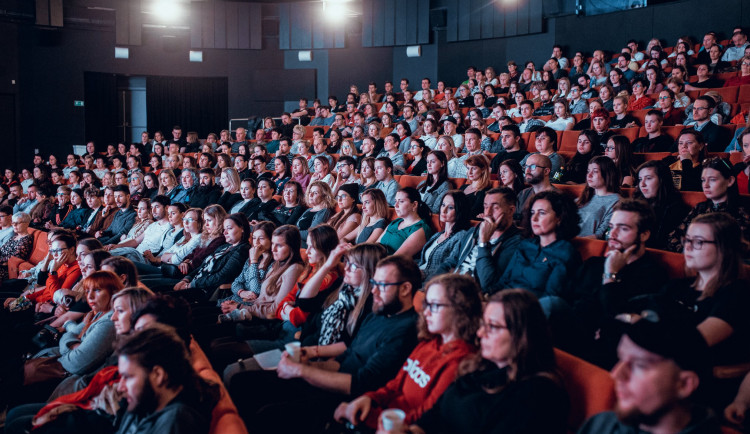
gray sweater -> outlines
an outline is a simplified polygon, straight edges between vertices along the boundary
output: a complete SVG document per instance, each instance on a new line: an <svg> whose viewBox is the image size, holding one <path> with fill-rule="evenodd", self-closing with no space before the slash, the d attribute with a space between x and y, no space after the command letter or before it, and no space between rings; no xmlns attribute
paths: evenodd
<svg viewBox="0 0 750 434"><path fill-rule="evenodd" d="M422 189L427 181L425 180L417 187L424 203L429 207L432 213L439 214L443 197L450 188L450 183L446 180L435 189L431 192L429 187L422 193Z"/></svg>
<svg viewBox="0 0 750 434"><path fill-rule="evenodd" d="M59 360L64 369L72 374L81 375L89 373L98 368L113 351L113 344L116 334L114 324L111 319L113 311L98 314L93 323L79 339L80 334L84 326L84 322L76 323L69 320L64 327L66 331L60 339L59 350L61 356ZM70 349L71 345L81 343L74 349Z"/></svg>
<svg viewBox="0 0 750 434"><path fill-rule="evenodd" d="M622 198L619 194L609 194L611 195L600 196L596 195L585 205L577 210L581 219L580 225L581 231L578 235L582 237L593 235L598 239L603 239L608 229L608 224L613 212L614 205Z"/></svg>
<svg viewBox="0 0 750 434"><path fill-rule="evenodd" d="M430 254L429 258L425 259L425 252L436 242L443 232L436 233L427 241L421 253L419 264L424 273L424 280L427 281L433 276L441 273L441 267L446 260L450 258L455 258L459 255L461 247L461 241L466 233L466 231L459 231L454 233L435 247Z"/></svg>

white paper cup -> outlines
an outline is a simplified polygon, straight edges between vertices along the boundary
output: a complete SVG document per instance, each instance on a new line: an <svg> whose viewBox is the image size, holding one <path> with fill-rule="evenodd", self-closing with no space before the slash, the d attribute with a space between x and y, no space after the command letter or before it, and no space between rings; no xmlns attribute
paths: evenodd
<svg viewBox="0 0 750 434"><path fill-rule="evenodd" d="M301 343L297 341L285 344L285 349L288 354L293 361L299 363L301 356Z"/></svg>
<svg viewBox="0 0 750 434"><path fill-rule="evenodd" d="M400 430L402 428L405 418L406 414L402 409L388 409L384 410L381 414L381 421L383 429L386 431Z"/></svg>

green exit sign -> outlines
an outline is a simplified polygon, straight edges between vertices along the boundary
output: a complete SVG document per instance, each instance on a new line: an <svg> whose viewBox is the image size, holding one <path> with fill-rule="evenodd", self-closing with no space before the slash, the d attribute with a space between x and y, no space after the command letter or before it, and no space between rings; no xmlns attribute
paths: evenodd
<svg viewBox="0 0 750 434"><path fill-rule="evenodd" d="M77 107L83 107L84 105L84 101L80 100L74 100L74 106Z"/></svg>

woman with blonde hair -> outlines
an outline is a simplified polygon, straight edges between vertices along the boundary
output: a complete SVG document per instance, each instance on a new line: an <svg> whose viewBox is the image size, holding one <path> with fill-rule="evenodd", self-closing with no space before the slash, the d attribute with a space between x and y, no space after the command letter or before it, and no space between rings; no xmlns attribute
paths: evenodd
<svg viewBox="0 0 750 434"><path fill-rule="evenodd" d="M223 193L219 198L217 204L221 206L226 210L230 210L234 204L243 199L239 192L241 181L238 173L236 169L231 167L222 169L220 177L220 184L223 189Z"/></svg>
<svg viewBox="0 0 750 434"><path fill-rule="evenodd" d="M485 155L474 155L466 159L464 163L467 169L467 183L461 186L461 191L466 195L466 199L471 211L469 214L470 218L475 219L478 215L483 213L483 203L485 194L491 187L491 183L489 161Z"/></svg>
<svg viewBox="0 0 750 434"><path fill-rule="evenodd" d="M307 190L305 200L306 204L310 207L302 214L296 224L300 231L301 236L304 241L307 238L308 230L329 220L334 210L336 204L333 193L329 185L321 181L315 181L310 184Z"/></svg>
<svg viewBox="0 0 750 434"><path fill-rule="evenodd" d="M306 191L309 184L311 180L311 176L306 158L302 156L297 156L293 158L292 165L292 175L291 180L296 182L301 185L303 191Z"/></svg>
<svg viewBox="0 0 750 434"><path fill-rule="evenodd" d="M158 194L166 196L171 200L179 191L179 187L180 185L175 177L174 172L170 169L163 169L159 175L159 187Z"/></svg>

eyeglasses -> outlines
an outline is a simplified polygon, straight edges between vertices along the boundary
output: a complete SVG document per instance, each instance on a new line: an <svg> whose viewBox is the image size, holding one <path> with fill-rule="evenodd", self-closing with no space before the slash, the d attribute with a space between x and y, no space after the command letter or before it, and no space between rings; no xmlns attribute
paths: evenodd
<svg viewBox="0 0 750 434"><path fill-rule="evenodd" d="M607 151L611 151L615 150L615 147L613 146L606 146L605 149Z"/></svg>
<svg viewBox="0 0 750 434"><path fill-rule="evenodd" d="M61 248L57 249L51 249L50 248L49 253L53 255L57 255L60 254L66 250L67 249Z"/></svg>
<svg viewBox="0 0 750 434"><path fill-rule="evenodd" d="M705 240L698 238L690 238L686 236L682 236L681 240L683 247L686 248L690 245L693 250L701 250L706 243L712 244L716 244L716 241Z"/></svg>
<svg viewBox="0 0 750 434"><path fill-rule="evenodd" d="M486 330L489 334L496 334L500 333L503 329L509 329L507 328L509 327L498 324L494 324L489 322L487 322L482 319L480 321L480 328L482 328Z"/></svg>
<svg viewBox="0 0 750 434"><path fill-rule="evenodd" d="M344 194L340 194L335 197L337 201L338 200L344 200L348 198L349 198L349 196Z"/></svg>
<svg viewBox="0 0 750 434"><path fill-rule="evenodd" d="M344 270L346 271L355 272L362 267L354 262L344 261Z"/></svg>
<svg viewBox="0 0 750 434"><path fill-rule="evenodd" d="M659 100L664 100L671 99L671 97L667 96L661 96L660 95Z"/></svg>
<svg viewBox="0 0 750 434"><path fill-rule="evenodd" d="M709 110L709 108L707 107L700 107L694 106L693 109L697 111L698 110Z"/></svg>
<svg viewBox="0 0 750 434"><path fill-rule="evenodd" d="M533 171L534 171L538 168L543 169L548 168L547 166L543 166L535 164L531 164L526 166L526 169Z"/></svg>
<svg viewBox="0 0 750 434"><path fill-rule="evenodd" d="M750 62L743 62L742 61L741 66L750 66Z"/></svg>
<svg viewBox="0 0 750 434"><path fill-rule="evenodd" d="M373 280L375 279L370 279L369 282L372 285L373 289L376 289L382 293L386 291L387 291L389 286L397 286L407 282L408 281L388 282L380 282Z"/></svg>
<svg viewBox="0 0 750 434"><path fill-rule="evenodd" d="M196 219L192 218L184 218L182 219L183 223L188 223L188 224L196 221Z"/></svg>
<svg viewBox="0 0 750 434"><path fill-rule="evenodd" d="M440 303L434 302L436 303L426 302L426 300L423 304L423 310L426 311L430 310L429 311L434 314L439 312L440 308L451 306L448 304Z"/></svg>

